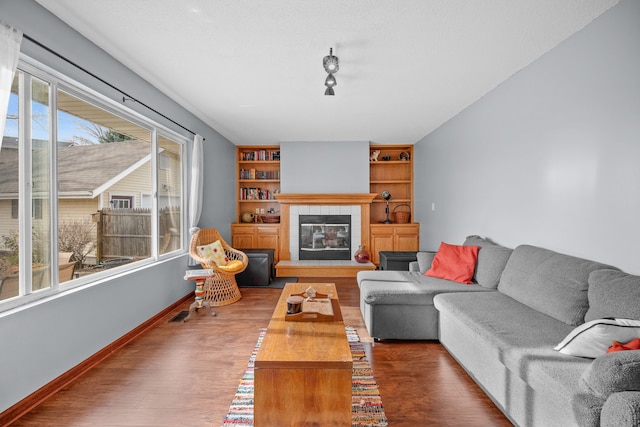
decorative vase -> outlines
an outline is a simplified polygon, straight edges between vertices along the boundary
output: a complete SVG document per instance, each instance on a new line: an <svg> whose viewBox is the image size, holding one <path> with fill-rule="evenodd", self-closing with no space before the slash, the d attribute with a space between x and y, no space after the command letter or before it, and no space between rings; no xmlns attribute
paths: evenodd
<svg viewBox="0 0 640 427"><path fill-rule="evenodd" d="M254 221L254 214L250 212L244 212L241 217L241 221L245 223L250 223Z"/></svg>
<svg viewBox="0 0 640 427"><path fill-rule="evenodd" d="M370 255L369 251L365 249L364 245L360 245L357 251L355 252L354 257L355 261L361 263L366 263L370 261Z"/></svg>

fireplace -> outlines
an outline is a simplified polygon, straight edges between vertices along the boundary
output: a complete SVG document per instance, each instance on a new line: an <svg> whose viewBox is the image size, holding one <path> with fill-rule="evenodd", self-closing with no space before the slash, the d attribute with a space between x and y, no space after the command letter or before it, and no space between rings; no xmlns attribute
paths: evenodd
<svg viewBox="0 0 640 427"><path fill-rule="evenodd" d="M351 240L350 245L350 258L346 260L320 260L316 262L324 266L335 262L340 263L351 262L355 251L359 245L369 246L369 229L370 205L376 194L372 193L355 194L351 193L337 194L296 194L281 193L274 195L280 204L281 224L280 222L281 231L279 243L280 253L280 267L276 266L279 276L284 276L288 274L293 276L302 274L296 267L290 268L291 264L283 265L287 263L300 261L299 256L300 232L299 217L305 215L347 215L351 216L350 225ZM308 266L317 261L309 260L304 260L303 263ZM321 275L328 275L330 271L323 271ZM358 268L362 270L362 264L358 264ZM335 270L344 274L344 270ZM341 276L327 276L331 277L343 277Z"/></svg>
<svg viewBox="0 0 640 427"><path fill-rule="evenodd" d="M351 215L299 215L299 260L349 260L351 257Z"/></svg>

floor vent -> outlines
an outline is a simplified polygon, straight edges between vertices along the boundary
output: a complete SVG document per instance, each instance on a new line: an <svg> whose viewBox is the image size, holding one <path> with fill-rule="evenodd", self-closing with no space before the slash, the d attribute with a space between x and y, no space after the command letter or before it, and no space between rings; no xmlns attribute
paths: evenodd
<svg viewBox="0 0 640 427"><path fill-rule="evenodd" d="M175 316L168 321L171 322L181 322L188 316L189 312L187 311L181 311Z"/></svg>

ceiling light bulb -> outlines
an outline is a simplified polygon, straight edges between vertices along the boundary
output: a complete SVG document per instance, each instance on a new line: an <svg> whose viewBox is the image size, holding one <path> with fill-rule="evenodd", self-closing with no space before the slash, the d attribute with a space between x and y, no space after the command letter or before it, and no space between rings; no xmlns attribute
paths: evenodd
<svg viewBox="0 0 640 427"><path fill-rule="evenodd" d="M337 85L337 82L335 78L332 73L329 73L325 81L325 86L329 87L333 87Z"/></svg>

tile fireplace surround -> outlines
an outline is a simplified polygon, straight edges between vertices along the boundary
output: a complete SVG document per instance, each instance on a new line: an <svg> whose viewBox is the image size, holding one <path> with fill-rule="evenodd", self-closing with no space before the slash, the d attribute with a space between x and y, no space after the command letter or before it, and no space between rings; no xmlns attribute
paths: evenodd
<svg viewBox="0 0 640 427"><path fill-rule="evenodd" d="M280 263L277 267L279 277L281 269L292 268L299 263L311 264L341 263L340 267L349 267L341 264L348 263L353 268L359 267L355 261L298 261L299 237L298 220L299 215L329 214L351 215L351 260L359 245L369 248L370 206L376 194L372 193L316 194L300 194L282 193L275 196L280 205L280 239L279 243ZM364 269L374 269L375 265L359 264ZM301 271L295 274L301 277Z"/></svg>

